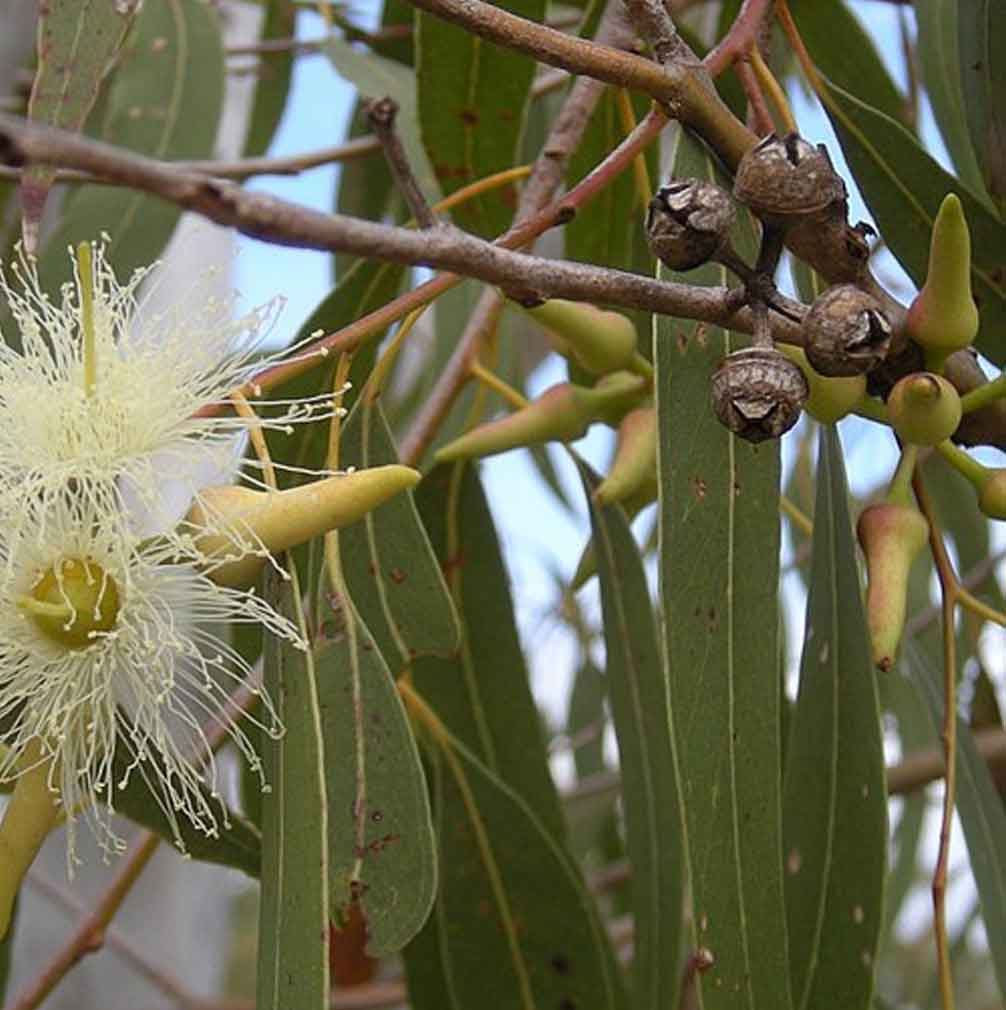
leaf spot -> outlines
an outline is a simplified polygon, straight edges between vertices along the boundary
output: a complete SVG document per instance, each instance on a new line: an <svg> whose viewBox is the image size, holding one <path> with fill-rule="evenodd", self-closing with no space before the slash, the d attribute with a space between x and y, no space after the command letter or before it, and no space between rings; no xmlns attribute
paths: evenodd
<svg viewBox="0 0 1006 1010"><path fill-rule="evenodd" d="M860 905L854 905L852 911L852 915L853 921L857 924L862 924L865 916L863 907Z"/></svg>
<svg viewBox="0 0 1006 1010"><path fill-rule="evenodd" d="M791 875L796 875L800 871L802 863L802 857L799 849L792 848L787 857L786 864L787 872Z"/></svg>

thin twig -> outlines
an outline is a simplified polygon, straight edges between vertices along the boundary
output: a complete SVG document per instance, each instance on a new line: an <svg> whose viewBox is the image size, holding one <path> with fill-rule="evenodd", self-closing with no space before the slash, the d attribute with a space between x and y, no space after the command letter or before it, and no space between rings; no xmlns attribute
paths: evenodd
<svg viewBox="0 0 1006 1010"><path fill-rule="evenodd" d="M748 61L739 59L734 64L734 69L737 75L748 102L749 123L753 123L755 132L762 136L772 133L776 128L770 111L756 74Z"/></svg>
<svg viewBox="0 0 1006 1010"><path fill-rule="evenodd" d="M366 110L367 117L382 147L393 178L419 228L424 230L436 227L438 222L425 197L412 170L400 138L395 128L395 122L399 106L389 95L368 103Z"/></svg>
<svg viewBox="0 0 1006 1010"><path fill-rule="evenodd" d="M772 0L745 0L741 8L728 31L714 49L707 54L703 62L708 72L713 76L717 76L733 64L755 44L771 6Z"/></svg>

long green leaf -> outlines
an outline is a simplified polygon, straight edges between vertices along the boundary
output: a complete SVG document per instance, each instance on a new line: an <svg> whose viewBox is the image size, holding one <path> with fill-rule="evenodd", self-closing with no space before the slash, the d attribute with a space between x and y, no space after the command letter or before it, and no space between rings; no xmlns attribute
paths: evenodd
<svg viewBox="0 0 1006 1010"><path fill-rule="evenodd" d="M1006 363L1006 225L996 219L979 199L937 163L899 123L835 85L827 85L831 100L826 107L855 179L888 247L918 286L922 286L926 276L931 228L940 204L947 194L954 191L962 200L972 238L972 278L982 324L976 342L978 349L997 364Z"/></svg>
<svg viewBox="0 0 1006 1010"><path fill-rule="evenodd" d="M992 961L1001 994L1006 996L1006 812L987 765L978 750L968 726L958 717L957 726L957 779L956 804L980 901ZM925 658L914 642L908 642L904 651L904 662L918 689L925 698L931 716L934 733L939 734L944 718L942 675L939 670Z"/></svg>
<svg viewBox="0 0 1006 1010"><path fill-rule="evenodd" d="M268 149L285 110L293 73L294 48L260 53L255 82L254 96L244 148L245 157L263 156ZM260 41L291 38L295 35L296 11L293 0L265 0L265 10L260 33Z"/></svg>
<svg viewBox="0 0 1006 1010"><path fill-rule="evenodd" d="M1002 57L1006 44L1006 9L1000 0L957 0L958 20L958 54L966 122L988 191L997 200L1002 211L1006 212L1006 65Z"/></svg>
<svg viewBox="0 0 1006 1010"><path fill-rule="evenodd" d="M333 598L329 616L322 625L315 650L322 727L325 739L327 792L334 815L328 825L328 861L333 915L346 915L352 902L358 902L367 924L367 952L376 958L399 950L421 929L429 914L436 890L437 869L428 792L416 745L392 677L382 655L350 599Z"/></svg>
<svg viewBox="0 0 1006 1010"><path fill-rule="evenodd" d="M618 739L629 859L633 868L631 884L634 920L633 1002L636 1007L675 1007L681 979L679 959L683 917L683 856L681 814L675 754L670 731L668 684L643 564L626 516L619 506L598 507L591 497L598 481L581 464L581 476L590 504L591 522L598 565L607 660L606 667L615 730Z"/></svg>
<svg viewBox="0 0 1006 1010"><path fill-rule="evenodd" d="M840 444L834 426L825 426L820 434L811 572L798 700L791 721L784 787L784 841L790 966L794 1010L834 1005L847 1010L869 1010L883 916L887 839L887 800L879 705L848 508L848 492Z"/></svg>
<svg viewBox="0 0 1006 1010"><path fill-rule="evenodd" d="M117 56L140 5L134 0L112 4L104 0L51 0L39 8L37 39L37 65L28 108L28 117L44 124L74 131L80 130L96 99L102 82ZM26 241L29 250L34 251L38 227L48 192L56 171L55 166L35 165L26 170L21 183L20 196Z"/></svg>
<svg viewBox="0 0 1006 1010"><path fill-rule="evenodd" d="M960 73L958 45L958 0L915 0L915 10L918 28L918 55L927 92L940 131L962 182L980 196L985 195L985 185L968 130Z"/></svg>
<svg viewBox="0 0 1006 1010"><path fill-rule="evenodd" d="M223 54L216 8L198 0L164 0L143 4L103 98L102 117L94 131L96 138L157 159L211 158L216 137L224 86ZM154 260L165 246L177 222L181 210L166 201L120 187L82 185L67 198L60 223L46 243L39 265L44 289L55 292L71 273L66 247L109 234L108 257L122 276Z"/></svg>
<svg viewBox="0 0 1006 1010"><path fill-rule="evenodd" d="M393 498L339 534L340 549L349 593L372 633L390 670L397 676L420 655L456 656L460 648L461 623L415 505L410 491ZM343 427L340 440L340 466L363 468L398 462L398 454L380 406L359 401Z"/></svg>
<svg viewBox="0 0 1006 1010"><path fill-rule="evenodd" d="M447 1003L431 1003L428 991L416 987L410 971L410 989L416 1010L463 1010L480 1006L511 1007L515 1010L563 1010L582 1008L614 1010L622 1005L620 986L600 918L575 866L523 800L457 740L439 738L430 758L443 879L432 925L437 931Z"/></svg>
<svg viewBox="0 0 1006 1010"><path fill-rule="evenodd" d="M531 58L497 46L430 14L419 13L416 22L416 86L422 140L444 192L449 193L471 182L514 165L529 103L534 64ZM484 236L494 236L504 231L511 221L515 205L514 189L503 187L467 203L453 212L457 225ZM530 20L542 21L545 11L545 0L510 0L499 5Z"/></svg>
<svg viewBox="0 0 1006 1010"><path fill-rule="evenodd" d="M272 791L263 799L262 887L259 922L257 1010L321 1010L327 1006L329 993L328 931L329 927L327 834L330 810L327 800L318 671L313 655L271 635L265 647L264 684L286 729L282 737L263 746L263 769ZM291 583L282 583L271 569L266 581L266 597L297 624L306 638L307 627L300 601L300 589L294 568ZM341 811L332 810L332 820L341 820Z"/></svg>
<svg viewBox="0 0 1006 1010"><path fill-rule="evenodd" d="M751 446L736 439L714 418L709 399L710 375L737 342L729 333L715 327L658 317L655 322L656 391L659 418L660 572L666 656L669 667L672 730L678 761L693 909L692 943L710 950L716 961L700 978L700 1006L717 1010L788 1010L790 1001L786 922L782 875L780 732L778 651L779 443ZM722 179L704 149L681 132L677 135L673 174ZM721 269L706 267L687 276L691 283L725 283ZM749 229L734 237L743 255L752 255L753 238Z"/></svg>

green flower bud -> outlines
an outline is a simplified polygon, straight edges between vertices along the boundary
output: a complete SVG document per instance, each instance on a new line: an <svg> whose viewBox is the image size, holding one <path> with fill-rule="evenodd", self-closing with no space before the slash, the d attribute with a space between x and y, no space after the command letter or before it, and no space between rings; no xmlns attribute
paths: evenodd
<svg viewBox="0 0 1006 1010"><path fill-rule="evenodd" d="M550 387L537 399L513 413L475 428L437 451L434 458L438 463L493 455L515 448L556 440L566 442L575 440L583 436L594 417L594 404L591 391L567 382Z"/></svg>
<svg viewBox="0 0 1006 1010"><path fill-rule="evenodd" d="M644 495L649 501L656 497L657 490L656 475L657 431L656 409L652 406L635 409L626 414L619 426L616 453L608 474L593 494L595 499L602 506Z"/></svg>
<svg viewBox="0 0 1006 1010"><path fill-rule="evenodd" d="M45 839L63 818L64 812L59 795L50 785L50 779L56 779L51 757L47 758L42 743L37 740L27 746L22 764L26 769L18 777L0 825L0 941L5 937L9 927L13 904L21 884Z"/></svg>
<svg viewBox="0 0 1006 1010"><path fill-rule="evenodd" d="M422 477L416 470L396 464L370 468L334 476L282 492L263 492L235 486L205 488L185 518L195 529L195 546L204 557L206 575L219 585L246 588L254 584L267 557L299 545L332 530L352 524L397 493L415 486Z"/></svg>
<svg viewBox="0 0 1006 1010"><path fill-rule="evenodd" d="M986 478L980 487L978 501L980 510L986 516L999 520L1006 520L1006 469L1002 468L990 469Z"/></svg>
<svg viewBox="0 0 1006 1010"><path fill-rule="evenodd" d="M928 446L935 445L951 436L960 423L963 412L959 394L950 382L943 377L930 372L918 372L904 377L896 383L887 400L888 416L897 434L904 442Z"/></svg>
<svg viewBox="0 0 1006 1010"><path fill-rule="evenodd" d="M840 377L824 377L811 366L803 349L790 345L778 344L777 348L801 369L809 387L809 395L803 409L821 423L832 424L847 416L865 395L867 380L865 374Z"/></svg>
<svg viewBox="0 0 1006 1010"><path fill-rule="evenodd" d="M525 307L525 311L550 333L560 354L575 361L593 375L603 375L630 367L636 353L637 333L635 326L629 318L617 312L602 310L591 304L557 299L552 299L536 306Z"/></svg>
<svg viewBox="0 0 1006 1010"><path fill-rule="evenodd" d="M977 334L979 319L971 288L971 247L969 231L960 200L955 194L948 194L943 201L933 226L926 282L910 306L906 319L906 329L909 336L933 356L931 367L940 367L946 356L971 344Z"/></svg>
<svg viewBox="0 0 1006 1010"><path fill-rule="evenodd" d="M638 406L643 398L651 393L651 383L647 378L630 372L620 371L602 377L589 392L593 406L595 419L612 426L618 425L630 410Z"/></svg>
<svg viewBox="0 0 1006 1010"><path fill-rule="evenodd" d="M857 525L857 536L867 562L867 615L874 661L879 670L888 671L893 665L905 623L909 574L912 563L928 541L929 528L925 518L912 505L880 503L869 506L862 512Z"/></svg>

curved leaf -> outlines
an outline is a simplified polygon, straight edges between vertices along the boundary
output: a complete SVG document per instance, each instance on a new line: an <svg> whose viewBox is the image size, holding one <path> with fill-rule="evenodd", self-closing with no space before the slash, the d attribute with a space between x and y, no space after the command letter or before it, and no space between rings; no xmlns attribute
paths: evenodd
<svg viewBox="0 0 1006 1010"><path fill-rule="evenodd" d="M244 157L254 157L266 154L285 110L292 78L294 51L292 47L277 51L260 53L256 72L254 96L244 148ZM295 35L296 21L296 9L292 0L265 0L265 11L260 34L260 41L291 38Z"/></svg>
<svg viewBox="0 0 1006 1010"><path fill-rule="evenodd" d="M653 609L642 561L624 512L619 506L598 507L591 496L599 481L580 464L581 476L590 505L591 522L598 565L607 660L607 680L619 750L628 857L632 865L631 887L634 925L633 1002L636 1007L675 1007L681 983L679 956L682 938L683 884L682 826L675 754L670 731L668 684L657 635Z"/></svg>
<svg viewBox="0 0 1006 1010"><path fill-rule="evenodd" d="M784 786L784 842L790 965L794 1010L833 1005L848 1010L869 1010L883 916L887 839L887 798L879 705L848 508L848 492L840 445L834 426L824 426L820 434L811 570L799 693L791 721Z"/></svg>

